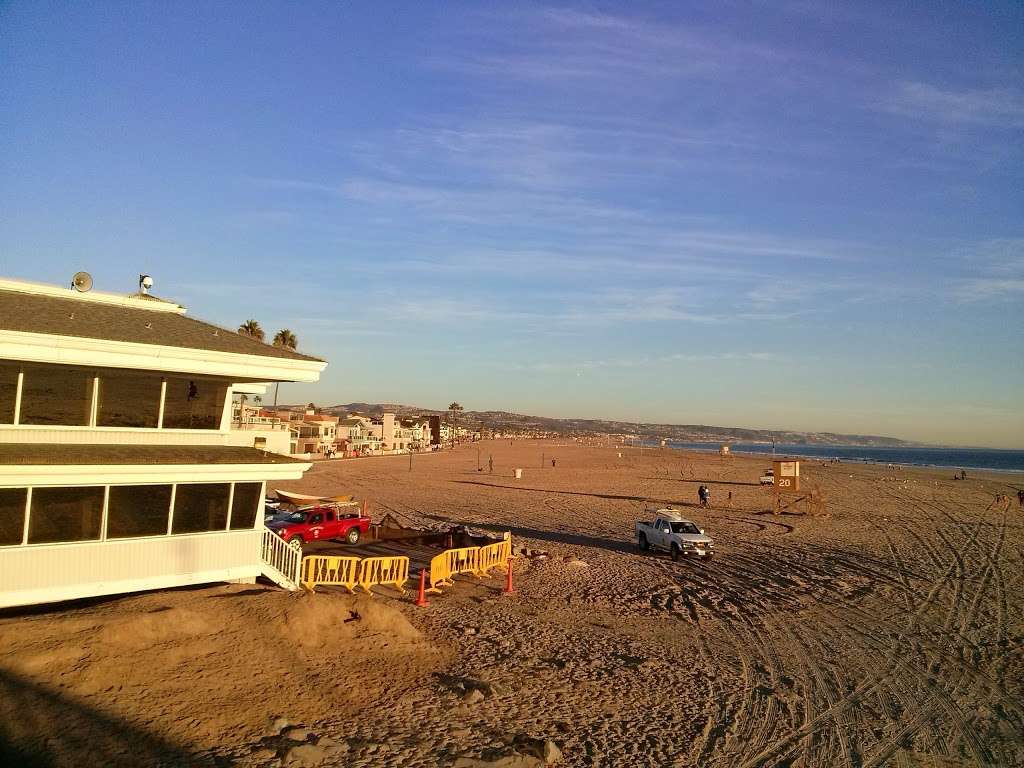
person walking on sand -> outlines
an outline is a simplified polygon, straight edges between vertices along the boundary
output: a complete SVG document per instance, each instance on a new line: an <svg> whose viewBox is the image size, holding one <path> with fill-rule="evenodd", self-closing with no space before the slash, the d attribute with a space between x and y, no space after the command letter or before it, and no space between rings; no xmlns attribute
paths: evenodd
<svg viewBox="0 0 1024 768"><path fill-rule="evenodd" d="M493 461L493 455L490 455L488 460L489 470L490 473L493 473L494 462Z"/></svg>
<svg viewBox="0 0 1024 768"><path fill-rule="evenodd" d="M1024 489L1022 489L1017 492L1018 503L1020 507L1024 507Z"/></svg>

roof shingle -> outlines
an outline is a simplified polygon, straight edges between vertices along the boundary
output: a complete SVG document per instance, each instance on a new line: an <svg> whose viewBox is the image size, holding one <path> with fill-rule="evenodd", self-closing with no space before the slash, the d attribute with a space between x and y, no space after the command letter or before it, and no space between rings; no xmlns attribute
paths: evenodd
<svg viewBox="0 0 1024 768"><path fill-rule="evenodd" d="M152 311L142 307L129 307L78 300L71 294L67 298L10 290L0 290L0 329L13 331L158 345L265 357L324 362L317 358L288 349L272 346L224 328L174 312Z"/></svg>

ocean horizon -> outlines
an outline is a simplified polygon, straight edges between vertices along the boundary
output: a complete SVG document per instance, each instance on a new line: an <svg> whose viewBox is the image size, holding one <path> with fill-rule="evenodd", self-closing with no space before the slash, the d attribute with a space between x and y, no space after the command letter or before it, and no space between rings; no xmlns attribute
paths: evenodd
<svg viewBox="0 0 1024 768"><path fill-rule="evenodd" d="M890 447L868 446L783 444L779 443L774 446L775 455L815 459L826 459L837 458L843 461L985 471L1024 472L1024 450L1006 449L919 447ZM772 445L761 443L729 443L731 452L746 455L772 455ZM721 442L687 442L667 440L665 445L672 448L713 452L718 452ZM645 446L652 447L660 442L643 441Z"/></svg>

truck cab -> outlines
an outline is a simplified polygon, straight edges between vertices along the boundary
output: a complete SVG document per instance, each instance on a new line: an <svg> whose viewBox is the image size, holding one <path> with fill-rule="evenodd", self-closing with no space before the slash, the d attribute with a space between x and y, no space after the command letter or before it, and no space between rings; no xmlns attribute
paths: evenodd
<svg viewBox="0 0 1024 768"><path fill-rule="evenodd" d="M356 544L369 528L370 518L359 515L358 506L354 504L338 504L334 505L313 505L282 511L265 525L287 542L295 540L301 544L312 541L342 539L350 544Z"/></svg>
<svg viewBox="0 0 1024 768"><path fill-rule="evenodd" d="M677 510L666 508L657 511L657 515L653 522L636 522L635 529L638 545L642 551L661 550L669 552L673 560L686 556L709 558L714 554L713 540L693 522L683 517Z"/></svg>

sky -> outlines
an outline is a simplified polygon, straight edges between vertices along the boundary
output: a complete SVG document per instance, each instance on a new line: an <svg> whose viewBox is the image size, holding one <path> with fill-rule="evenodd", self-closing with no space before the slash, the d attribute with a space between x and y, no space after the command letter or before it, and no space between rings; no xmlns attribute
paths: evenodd
<svg viewBox="0 0 1024 768"><path fill-rule="evenodd" d="M91 272L98 290L130 293L142 272L154 276L154 293L184 303L191 314L232 328L253 317L269 332L293 329L301 350L330 361L318 385L282 385L281 402L388 402L569 417L888 435L939 444L1024 448L1024 7L1019 2L737 3L326 3L0 2L0 275L65 285L78 269Z"/></svg>

